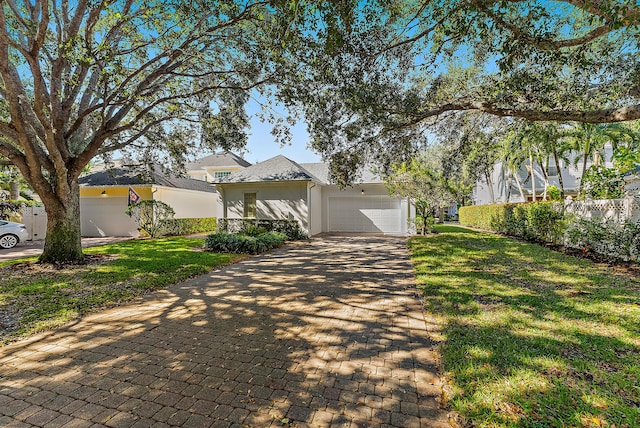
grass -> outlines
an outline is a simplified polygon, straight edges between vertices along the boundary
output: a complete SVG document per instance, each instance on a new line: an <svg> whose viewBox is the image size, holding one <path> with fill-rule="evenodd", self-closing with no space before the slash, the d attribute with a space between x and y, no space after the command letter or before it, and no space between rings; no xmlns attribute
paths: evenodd
<svg viewBox="0 0 640 428"><path fill-rule="evenodd" d="M0 264L0 344L41 331L57 327L86 313L132 300L150 290L156 290L208 271L214 268L237 261L244 256L195 251L203 246L203 240L179 237L161 239L134 240L85 249L84 253L95 258L105 258L105 262L82 265L67 265L58 269L50 265L37 265L34 258L9 261Z"/></svg>
<svg viewBox="0 0 640 428"><path fill-rule="evenodd" d="M543 247L493 235L450 226L440 227L438 235L411 238L409 247L427 312L439 327L443 367L450 391L450 403L468 425L485 427L546 427L551 426L640 427L640 279L627 271L605 266L559 253Z"/></svg>

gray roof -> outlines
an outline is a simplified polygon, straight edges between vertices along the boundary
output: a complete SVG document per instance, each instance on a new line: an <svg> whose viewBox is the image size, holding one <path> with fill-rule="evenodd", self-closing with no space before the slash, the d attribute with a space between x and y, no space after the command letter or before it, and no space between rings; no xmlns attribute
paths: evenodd
<svg viewBox="0 0 640 428"><path fill-rule="evenodd" d="M252 164L235 154L230 152L222 152L220 153L216 153L199 159L191 163L187 163L185 166L187 170L194 170L203 169L207 167L237 167L235 166L247 167Z"/></svg>
<svg viewBox="0 0 640 428"><path fill-rule="evenodd" d="M307 163L299 164L282 155L278 155L265 161L258 163L220 179L219 184L234 183L279 182L284 181L313 181L325 185L330 184L329 175L329 169L327 163ZM383 181L368 169L363 172L362 179L357 182L361 183L382 183Z"/></svg>
<svg viewBox="0 0 640 428"><path fill-rule="evenodd" d="M158 167L151 171L144 171L140 166L132 166L119 168L107 169L80 178L79 182L81 186L103 186L126 185L138 185L153 184L161 186L192 190L212 193L216 192L215 187L209 183L199 180L179 177L165 173Z"/></svg>
<svg viewBox="0 0 640 428"><path fill-rule="evenodd" d="M276 182L285 181L313 181L323 183L319 179L300 165L282 155L278 155L265 161L255 164L244 169L233 173L226 177L220 179L219 184L234 183Z"/></svg>

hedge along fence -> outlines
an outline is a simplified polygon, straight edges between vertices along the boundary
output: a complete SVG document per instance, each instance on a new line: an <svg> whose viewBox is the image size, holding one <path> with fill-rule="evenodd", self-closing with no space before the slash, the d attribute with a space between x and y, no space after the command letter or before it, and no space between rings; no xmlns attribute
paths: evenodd
<svg viewBox="0 0 640 428"><path fill-rule="evenodd" d="M566 247L599 254L609 259L640 262L640 222L629 220L620 222L610 218L581 218L570 212L563 211L563 204L550 202L539 202L535 203L526 203L461 207L459 214L461 224L467 226L491 231L532 241L558 244Z"/></svg>
<svg viewBox="0 0 640 428"><path fill-rule="evenodd" d="M282 219L266 219L244 218L224 218L218 220L218 225L217 232L235 233L244 234L253 234L248 232L256 228L264 229L265 232L276 232L284 234L288 240L293 240L308 239L307 233L300 227L298 220Z"/></svg>
<svg viewBox="0 0 640 428"><path fill-rule="evenodd" d="M191 234L216 231L217 225L217 218L174 218L172 219L168 219L163 222L163 228L171 235L187 235Z"/></svg>
<svg viewBox="0 0 640 428"><path fill-rule="evenodd" d="M565 223L562 204L557 202L536 202L534 203L517 203L460 207L459 212L459 220L461 225L482 229L537 242L563 244Z"/></svg>

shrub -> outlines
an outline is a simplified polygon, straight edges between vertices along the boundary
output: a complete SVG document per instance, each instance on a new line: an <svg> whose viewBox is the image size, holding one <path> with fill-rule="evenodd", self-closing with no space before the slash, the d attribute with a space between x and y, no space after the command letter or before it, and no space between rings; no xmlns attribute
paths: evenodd
<svg viewBox="0 0 640 428"><path fill-rule="evenodd" d="M547 187L547 194L550 200L553 201L560 201L562 200L561 193L559 188L553 185Z"/></svg>
<svg viewBox="0 0 640 428"><path fill-rule="evenodd" d="M267 232L257 236L251 236L240 234L234 234L223 232L219 232L208 235L205 241L205 250L214 252L258 254L283 245L286 239L284 234L276 232Z"/></svg>
<svg viewBox="0 0 640 428"><path fill-rule="evenodd" d="M139 228L147 233L153 238L161 236L169 232L165 226L167 221L174 218L175 212L168 204L158 200L143 200L128 207L125 213L133 218L135 222L139 225Z"/></svg>
<svg viewBox="0 0 640 428"><path fill-rule="evenodd" d="M548 243L561 243L564 229L563 213L561 204L552 202L538 202L534 203L503 204L460 207L459 216L461 225L487 230L524 239Z"/></svg>
<svg viewBox="0 0 640 428"><path fill-rule="evenodd" d="M167 219L164 221L163 226L168 233L172 235L186 235L198 233L215 231L217 223L215 217L211 218L189 218Z"/></svg>
<svg viewBox="0 0 640 428"><path fill-rule="evenodd" d="M581 249L584 251L591 251L612 259L618 259L626 261L640 261L640 223L629 223L620 224L610 219L595 218L597 219L576 219L571 222L567 229L565 236L565 247Z"/></svg>
<svg viewBox="0 0 640 428"><path fill-rule="evenodd" d="M253 237L261 235L267 232L267 229L264 227L251 224L244 224L242 229L241 229L239 233L249 236L253 236Z"/></svg>
<svg viewBox="0 0 640 428"><path fill-rule="evenodd" d="M218 219L218 232L237 233L242 233L246 234L250 227L262 228L266 231L278 232L284 234L288 240L299 240L308 238L307 234L300 226L298 220L280 219L275 220L271 219L239 218L241 219L230 218ZM251 229L249 233L255 233L258 229Z"/></svg>

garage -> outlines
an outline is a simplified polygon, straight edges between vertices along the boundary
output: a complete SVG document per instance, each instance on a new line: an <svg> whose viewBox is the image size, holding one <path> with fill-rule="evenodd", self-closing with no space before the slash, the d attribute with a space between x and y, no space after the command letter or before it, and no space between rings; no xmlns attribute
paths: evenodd
<svg viewBox="0 0 640 428"><path fill-rule="evenodd" d="M107 236L138 236L137 224L131 218L125 214L128 204L128 200L126 196L111 196L103 197L99 196L97 197L82 197L80 201L81 223L81 232L82 236L92 237Z"/></svg>
<svg viewBox="0 0 640 428"><path fill-rule="evenodd" d="M398 234L402 232L402 217L400 200L384 196L359 196L355 197L328 197L328 222L329 232L352 232Z"/></svg>

